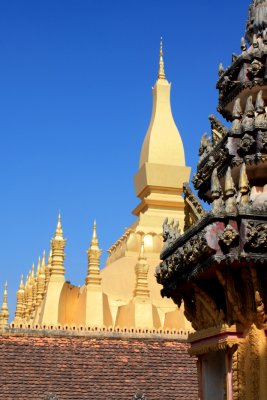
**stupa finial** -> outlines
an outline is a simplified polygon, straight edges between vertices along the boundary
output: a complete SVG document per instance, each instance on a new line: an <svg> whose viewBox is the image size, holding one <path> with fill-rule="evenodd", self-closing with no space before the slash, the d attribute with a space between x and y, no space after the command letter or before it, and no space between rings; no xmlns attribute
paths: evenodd
<svg viewBox="0 0 267 400"><path fill-rule="evenodd" d="M159 64L158 79L166 79L164 67L163 50L163 43L162 38L161 36L160 43L160 51Z"/></svg>
<svg viewBox="0 0 267 400"><path fill-rule="evenodd" d="M98 248L98 241L96 227L96 220L94 220L93 227L93 231L91 243L91 249L92 247L93 246L97 246Z"/></svg>
<svg viewBox="0 0 267 400"><path fill-rule="evenodd" d="M59 210L58 219L55 235L55 238L63 238L63 233L61 221L61 215Z"/></svg>

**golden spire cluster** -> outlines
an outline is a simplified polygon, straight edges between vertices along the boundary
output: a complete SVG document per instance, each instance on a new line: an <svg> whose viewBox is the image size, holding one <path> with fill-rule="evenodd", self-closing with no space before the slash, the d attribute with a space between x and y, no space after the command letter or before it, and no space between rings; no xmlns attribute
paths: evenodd
<svg viewBox="0 0 267 400"><path fill-rule="evenodd" d="M163 43L162 38L161 36L160 43L160 49L159 62L158 79L166 79L164 67L163 50Z"/></svg>
<svg viewBox="0 0 267 400"><path fill-rule="evenodd" d="M47 287L46 283L46 279L49 280L50 276L50 267L46 262L46 258L45 251L43 251L42 260L39 256L36 272L35 274L35 267L33 263L31 268L26 278L25 285L23 275L21 277L17 294L17 300L14 323L15 326L19 326L33 321L36 311L42 302L46 292Z"/></svg>

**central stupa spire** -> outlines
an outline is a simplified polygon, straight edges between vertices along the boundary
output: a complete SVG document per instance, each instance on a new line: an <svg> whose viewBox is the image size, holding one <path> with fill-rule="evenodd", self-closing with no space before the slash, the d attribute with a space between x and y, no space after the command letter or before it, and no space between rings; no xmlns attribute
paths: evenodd
<svg viewBox="0 0 267 400"><path fill-rule="evenodd" d="M142 147L139 164L139 169L134 179L135 183L136 194L140 198L141 202L133 212L140 219L133 225L146 232L148 232L151 228L160 227L167 215L172 215L173 218L179 219L181 228L183 225L183 210L184 204L181 196L183 183L188 181L190 172L190 168L186 167L183 143L172 114L170 94L171 90L171 85L166 78L164 66L163 49L162 37L160 43L158 76L155 84L152 89L153 99L153 105L151 119Z"/></svg>
<svg viewBox="0 0 267 400"><path fill-rule="evenodd" d="M163 50L163 43L162 38L161 36L160 43L160 53L159 64L158 79L166 79L164 67Z"/></svg>

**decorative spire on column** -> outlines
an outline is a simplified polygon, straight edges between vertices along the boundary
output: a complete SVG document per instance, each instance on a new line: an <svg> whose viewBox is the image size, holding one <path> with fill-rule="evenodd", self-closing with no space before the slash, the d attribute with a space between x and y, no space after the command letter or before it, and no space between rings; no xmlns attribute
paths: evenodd
<svg viewBox="0 0 267 400"><path fill-rule="evenodd" d="M23 275L21 277L19 288L17 292L17 302L15 314L15 323L21 323L24 315L24 298L25 288L24 284Z"/></svg>
<svg viewBox="0 0 267 400"><path fill-rule="evenodd" d="M48 259L48 263L45 269L45 291L46 291L50 277L51 271L52 255L52 249L50 248L49 256Z"/></svg>
<svg viewBox="0 0 267 400"><path fill-rule="evenodd" d="M38 263L38 264L36 272L36 278L35 276L34 267L34 263L32 266L31 277L32 293L32 301L31 312L33 312L34 311L36 307L37 297L37 274L38 268L40 271L41 261L40 263L40 258L39 256Z"/></svg>
<svg viewBox="0 0 267 400"><path fill-rule="evenodd" d="M3 301L1 309L0 318L0 324L1 328L7 328L8 326L8 320L9 316L7 300L7 283L6 281L4 288L4 292Z"/></svg>
<svg viewBox="0 0 267 400"><path fill-rule="evenodd" d="M163 50L163 45L162 38L161 36L160 43L160 51L159 64L158 79L166 79L164 67Z"/></svg>
<svg viewBox="0 0 267 400"><path fill-rule="evenodd" d="M33 284L32 275L32 271L34 268L34 263L32 266L32 270L30 270L27 279L27 301L26 310L27 318L30 318L31 313L33 304Z"/></svg>
<svg viewBox="0 0 267 400"><path fill-rule="evenodd" d="M38 272L37 279L37 306L40 305L41 302L44 295L45 289L45 266L46 262L45 257L45 251L43 251L42 263L40 263L39 274Z"/></svg>
<svg viewBox="0 0 267 400"><path fill-rule="evenodd" d="M135 268L136 278L136 285L134 293L134 297L143 298L143 299L151 297L150 296L150 292L148 286L148 276L149 266L147 263L147 259L144 254L144 238L142 238L141 248L139 256L138 261Z"/></svg>
<svg viewBox="0 0 267 400"><path fill-rule="evenodd" d="M86 285L93 286L100 286L101 284L100 267L100 258L102 251L99 249L96 228L96 221L94 221L93 232L91 243L89 249L87 250L88 262L88 270L86 280Z"/></svg>
<svg viewBox="0 0 267 400"><path fill-rule="evenodd" d="M59 212L58 219L57 227L56 229L55 236L51 241L52 256L51 257L51 276L59 276L64 277L65 272L64 263L65 253L64 255L64 250L66 242L63 237L63 232L61 222L61 217Z"/></svg>

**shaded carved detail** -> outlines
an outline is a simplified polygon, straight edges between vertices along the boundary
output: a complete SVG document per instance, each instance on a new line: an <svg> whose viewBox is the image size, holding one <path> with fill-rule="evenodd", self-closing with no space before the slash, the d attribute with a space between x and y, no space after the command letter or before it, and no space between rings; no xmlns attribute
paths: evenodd
<svg viewBox="0 0 267 400"><path fill-rule="evenodd" d="M252 100L252 96L249 96L247 99L245 111L242 121L242 130L245 131L252 131L254 127L254 123L255 111L254 106Z"/></svg>
<svg viewBox="0 0 267 400"><path fill-rule="evenodd" d="M183 296L184 306L184 314L186 318L191 324L194 330L195 328L196 332L197 330L201 329L200 321L197 319L196 312L196 305L195 294L193 294L189 297L187 296Z"/></svg>
<svg viewBox="0 0 267 400"><path fill-rule="evenodd" d="M265 105L262 94L262 90L260 90L257 96L255 109L256 109L255 123L255 127L257 128L261 128L266 129L267 127L267 121L265 109Z"/></svg>
<svg viewBox="0 0 267 400"><path fill-rule="evenodd" d="M232 168L228 167L225 177L225 185L224 189L225 195L225 209L227 213L236 213L237 209L236 198L236 190L234 182L232 176L231 169Z"/></svg>
<svg viewBox="0 0 267 400"><path fill-rule="evenodd" d="M258 35L263 34L263 33L267 27L267 12L266 1L264 0L254 0L252 4L249 7L249 11L248 18L246 26L246 32L245 37L249 44L253 44L255 40L255 36L257 37Z"/></svg>
<svg viewBox="0 0 267 400"><path fill-rule="evenodd" d="M219 309L217 305L213 299L205 292L201 289L195 284L192 286L194 287L196 304L196 317L198 329L204 329L215 326L219 326L223 324L225 317L223 310Z"/></svg>
<svg viewBox="0 0 267 400"><path fill-rule="evenodd" d="M250 186L246 171L246 167L245 163L243 163L240 169L239 184L237 200L237 204L242 207L247 206L249 201L250 190Z"/></svg>
<svg viewBox="0 0 267 400"><path fill-rule="evenodd" d="M246 249L252 252L265 252L267 249L267 223L260 223L253 221L249 221L246 226Z"/></svg>
<svg viewBox="0 0 267 400"><path fill-rule="evenodd" d="M246 384L245 365L246 350L245 345L246 344L243 343L239 344L235 360L236 360L235 371L236 369L236 375L237 379L236 384L238 396L237 398L238 400L242 399L246 399Z"/></svg>
<svg viewBox="0 0 267 400"><path fill-rule="evenodd" d="M209 258L207 257L211 255L215 252L208 245L205 235L205 231L202 231L200 234L195 237L192 238L184 245L183 250L183 262L185 266L192 265L193 265L199 262L204 258Z"/></svg>
<svg viewBox="0 0 267 400"><path fill-rule="evenodd" d="M247 154L255 149L256 141L251 135L247 134L245 134L242 139L241 138L238 144L237 145L238 154L243 155Z"/></svg>
<svg viewBox="0 0 267 400"><path fill-rule="evenodd" d="M241 123L243 112L242 114L241 102L240 98L237 98L235 101L232 114L232 123L231 132L235 133L239 133L241 129Z"/></svg>
<svg viewBox="0 0 267 400"><path fill-rule="evenodd" d="M209 118L209 119L211 123L212 139L212 145L214 146L218 144L221 140L227 133L227 129L226 128L214 115L210 115Z"/></svg>
<svg viewBox="0 0 267 400"><path fill-rule="evenodd" d="M243 354L243 362L244 360L243 366L245 373L246 384L245 382L246 398L251 399L260 399L259 391L260 371L260 363L259 342L258 331L255 325L253 324L250 329L246 339L245 347L246 349L245 354Z"/></svg>
<svg viewBox="0 0 267 400"><path fill-rule="evenodd" d="M205 214L205 212L200 202L196 196L195 196L190 187L188 183L184 183L183 188L185 207L185 212L184 229L185 231L199 220L203 218Z"/></svg>
<svg viewBox="0 0 267 400"><path fill-rule="evenodd" d="M238 242L239 234L229 223L224 230L219 236L219 242L221 246L228 249L229 248L235 246Z"/></svg>
<svg viewBox="0 0 267 400"><path fill-rule="evenodd" d="M228 149L229 148L224 147L222 148L213 149L209 155L209 156L205 157L205 158L201 164L199 162L197 172L194 176L192 180L193 186L194 184L195 189L199 189L201 185L209 179L215 167L218 169L224 164L227 159L229 154Z"/></svg>
<svg viewBox="0 0 267 400"><path fill-rule="evenodd" d="M263 328L266 322L266 317L264 304L259 292L260 291L255 291L255 300L257 316L257 325L259 328Z"/></svg>
<svg viewBox="0 0 267 400"><path fill-rule="evenodd" d="M173 244L178 237L180 237L181 233L180 229L179 228L179 222L177 219L176 223L173 219L169 224L168 222L168 218L166 218L163 224L163 241L165 244L165 248Z"/></svg>
<svg viewBox="0 0 267 400"><path fill-rule="evenodd" d="M198 164L200 164L206 156L210 153L213 148L210 139L211 138L207 136L207 133L205 133L201 138L201 140L199 150L199 159Z"/></svg>
<svg viewBox="0 0 267 400"><path fill-rule="evenodd" d="M212 210L214 214L222 212L224 205L223 198L222 194L223 194L222 190L218 176L217 168L216 167L213 171L211 178L211 190L212 206Z"/></svg>
<svg viewBox="0 0 267 400"><path fill-rule="evenodd" d="M258 136L259 150L265 152L267 152L267 132L260 132Z"/></svg>
<svg viewBox="0 0 267 400"><path fill-rule="evenodd" d="M256 320L255 322L258 328L261 329L264 327L265 323L266 323L267 317L265 313L265 308L264 303L260 294L260 288L259 281L256 268L253 265L250 269L251 272L252 282L254 290L255 301L256 311Z"/></svg>
<svg viewBox="0 0 267 400"><path fill-rule="evenodd" d="M250 65L248 69L248 74L250 78L254 79L259 77L263 77L263 75L265 68L264 64L259 60L255 59L254 59Z"/></svg>
<svg viewBox="0 0 267 400"><path fill-rule="evenodd" d="M247 325L249 325L255 321L255 296L251 273L251 269L247 267L248 268L242 268L241 273L242 285L239 291L242 299L243 304L242 305L243 310L243 314L246 318L247 322ZM238 289L240 285L240 281L238 285L237 283L237 289Z"/></svg>
<svg viewBox="0 0 267 400"><path fill-rule="evenodd" d="M216 272L218 280L224 289L226 299L229 306L227 308L231 311L233 315L231 317L234 321L238 321L244 326L246 326L246 320L244 316L243 316L241 303L238 296L236 294L235 288L234 286L233 277L232 277L228 275L226 276L222 271L218 270L216 270ZM228 319L228 323L231 324L230 317L231 316L227 315Z"/></svg>
<svg viewBox="0 0 267 400"><path fill-rule="evenodd" d="M193 267L199 263L203 260L214 254L214 250L209 247L205 236L206 232L202 230L198 235L194 236L190 239L181 247L177 250L171 255L161 262L159 266L156 268L155 275L157 282L163 285L173 274L179 270L183 274L184 269L188 267Z"/></svg>

